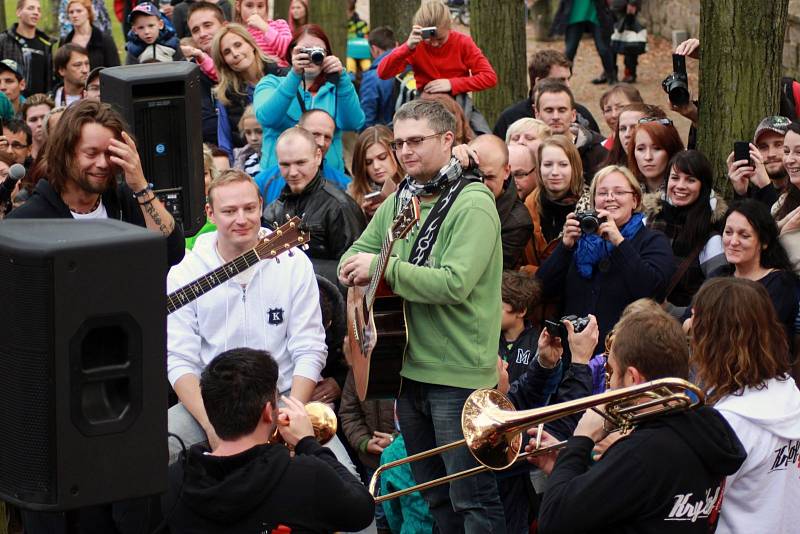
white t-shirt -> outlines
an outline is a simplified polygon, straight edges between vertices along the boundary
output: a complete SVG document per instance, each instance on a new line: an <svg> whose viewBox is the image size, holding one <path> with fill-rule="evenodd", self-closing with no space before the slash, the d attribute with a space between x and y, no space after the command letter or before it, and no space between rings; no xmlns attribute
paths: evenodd
<svg viewBox="0 0 800 534"><path fill-rule="evenodd" d="M108 218L107 212L102 200L101 200L96 209L91 212L85 214L81 214L71 211L72 217L77 220L100 219L104 219Z"/></svg>

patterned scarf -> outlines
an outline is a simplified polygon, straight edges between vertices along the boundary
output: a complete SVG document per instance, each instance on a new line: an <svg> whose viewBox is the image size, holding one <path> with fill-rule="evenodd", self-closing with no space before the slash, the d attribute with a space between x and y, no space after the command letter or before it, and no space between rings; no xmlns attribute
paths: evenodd
<svg viewBox="0 0 800 534"><path fill-rule="evenodd" d="M404 178L399 187L399 191L398 196L400 201L399 206L403 206L412 196L437 194L446 187L460 178L462 174L462 167L456 158L452 157L446 165L442 167L436 177L424 184L421 184L408 175Z"/></svg>

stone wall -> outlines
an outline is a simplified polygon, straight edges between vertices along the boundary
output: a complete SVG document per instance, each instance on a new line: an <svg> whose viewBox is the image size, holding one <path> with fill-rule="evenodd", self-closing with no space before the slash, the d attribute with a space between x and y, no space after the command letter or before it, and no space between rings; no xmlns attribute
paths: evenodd
<svg viewBox="0 0 800 534"><path fill-rule="evenodd" d="M687 31L690 37L699 37L700 17L700 0L644 0L641 17L643 23L651 34L661 36L671 41L673 30L682 30ZM789 18L783 54L783 66L787 75L800 79L800 0L789 0Z"/></svg>

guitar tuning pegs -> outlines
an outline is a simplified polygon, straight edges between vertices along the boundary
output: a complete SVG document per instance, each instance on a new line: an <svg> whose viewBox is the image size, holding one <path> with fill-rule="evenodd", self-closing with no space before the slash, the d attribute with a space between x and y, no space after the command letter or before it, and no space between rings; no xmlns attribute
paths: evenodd
<svg viewBox="0 0 800 534"><path fill-rule="evenodd" d="M273 228L273 230L277 230L279 228L279 224L276 222L274 222L272 226Z"/></svg>

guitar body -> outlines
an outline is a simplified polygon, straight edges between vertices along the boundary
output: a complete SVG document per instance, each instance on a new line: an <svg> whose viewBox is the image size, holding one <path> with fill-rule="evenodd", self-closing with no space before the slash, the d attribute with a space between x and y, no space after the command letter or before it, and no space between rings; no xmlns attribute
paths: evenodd
<svg viewBox="0 0 800 534"><path fill-rule="evenodd" d="M349 352L349 363L352 367L357 395L361 401L379 398L395 398L399 392L401 381L400 375L407 338L406 324L402 299L386 291L379 291L376 297L371 311L366 310L365 287L350 287L347 293L347 329Z"/></svg>

